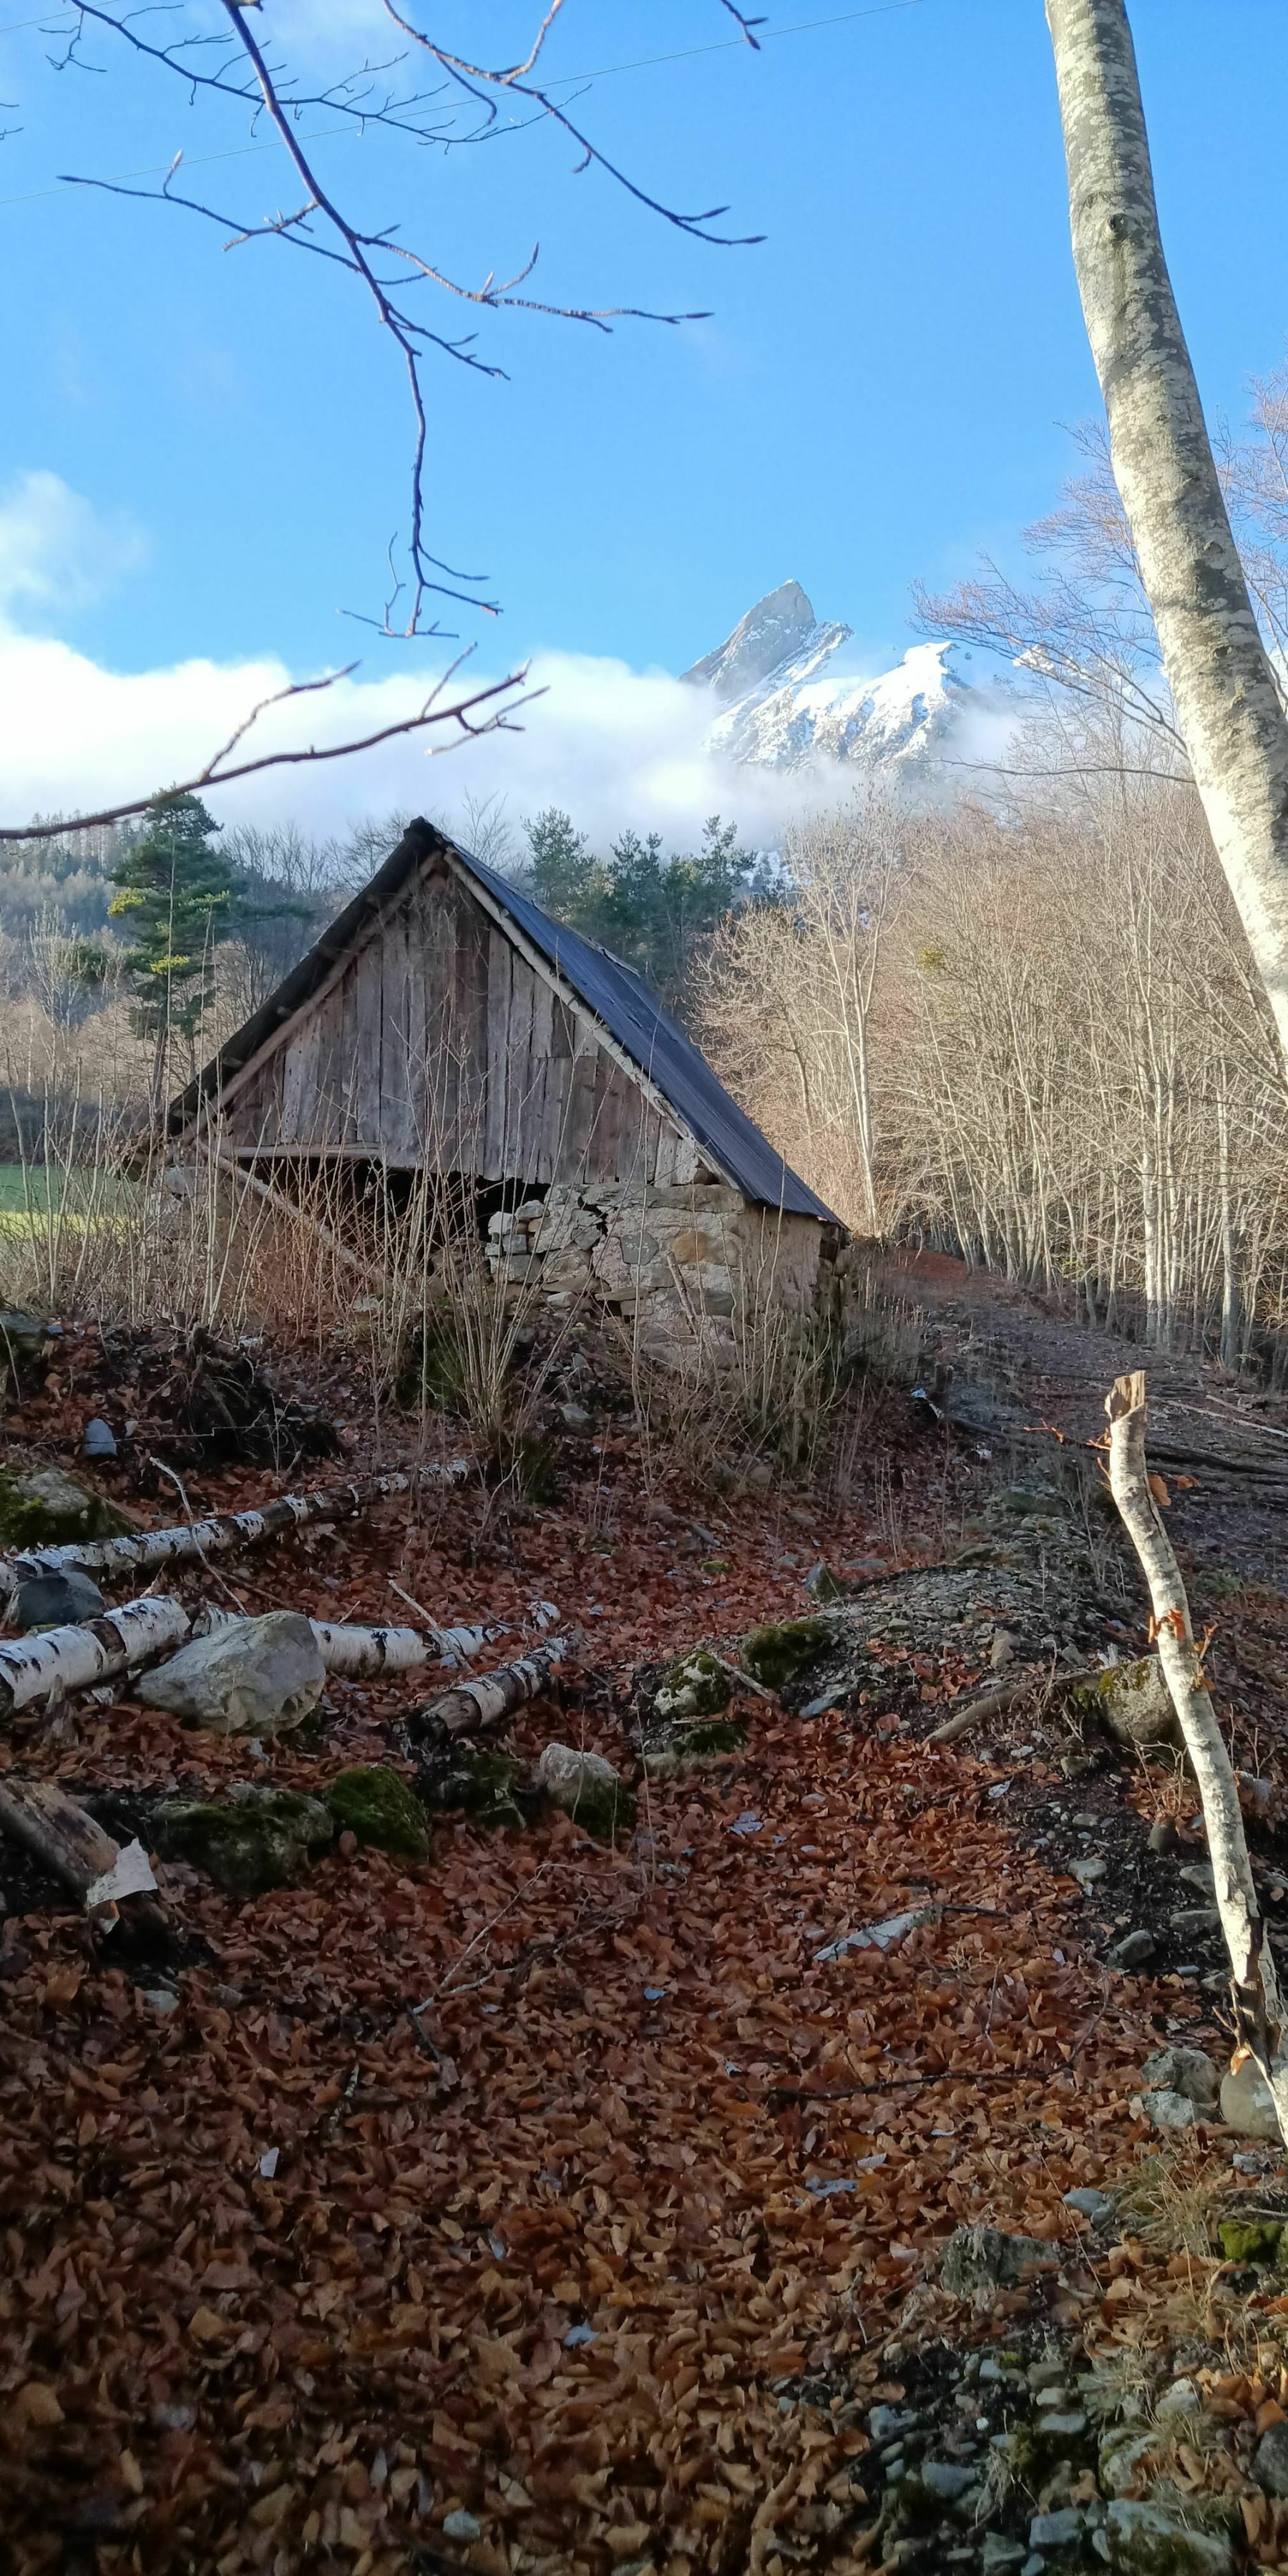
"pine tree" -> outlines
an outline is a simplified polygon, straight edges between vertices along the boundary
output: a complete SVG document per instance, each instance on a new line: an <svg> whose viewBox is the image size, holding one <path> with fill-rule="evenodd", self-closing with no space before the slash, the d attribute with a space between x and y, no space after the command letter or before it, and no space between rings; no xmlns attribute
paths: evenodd
<svg viewBox="0 0 1288 2576"><path fill-rule="evenodd" d="M184 1041L190 1070L194 1059L196 1034L213 994L215 949L231 928L233 879L227 864L212 843L219 828L197 796L185 794L155 799L145 831L123 853L114 870L110 916L127 919L134 939L122 960L132 984L132 1021L136 1034L153 1042L153 1115L159 1116L164 1104L171 1044L176 1035Z"/></svg>

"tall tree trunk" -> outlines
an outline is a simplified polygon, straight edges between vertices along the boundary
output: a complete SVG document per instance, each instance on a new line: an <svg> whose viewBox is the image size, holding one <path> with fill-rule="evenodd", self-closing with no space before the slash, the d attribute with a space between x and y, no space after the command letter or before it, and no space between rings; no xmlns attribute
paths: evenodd
<svg viewBox="0 0 1288 2576"><path fill-rule="evenodd" d="M1045 0L1056 68L1067 164L1074 257L1084 316L1108 416L1113 466L1152 611L1178 723L1212 835L1274 1013L1282 1049L1288 1062L1288 726L1230 527L1161 242L1136 64L1124 0Z"/></svg>
<svg viewBox="0 0 1288 2576"><path fill-rule="evenodd" d="M1182 1576L1150 1485L1145 1445L1146 1379L1142 1371L1117 1379L1105 1406L1110 1422L1109 1477L1113 1497L1140 1561L1149 1590L1160 1661L1201 1798L1216 1900L1230 1964L1236 2040L1254 2059L1270 2091L1282 2138L1288 2143L1288 2025L1275 1960L1257 1900L1234 1773L1195 1642Z"/></svg>

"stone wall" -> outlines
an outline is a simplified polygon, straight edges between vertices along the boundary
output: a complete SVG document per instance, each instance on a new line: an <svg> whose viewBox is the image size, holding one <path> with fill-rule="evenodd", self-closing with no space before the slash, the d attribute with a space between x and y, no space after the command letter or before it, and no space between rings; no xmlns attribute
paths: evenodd
<svg viewBox="0 0 1288 2576"><path fill-rule="evenodd" d="M494 1274L540 1296L555 1311L589 1298L638 1326L641 1347L662 1359L700 1343L716 1362L734 1355L734 1317L749 1306L773 1305L799 1316L813 1311L824 1271L835 1249L833 1230L812 1219L752 1206L730 1185L702 1184L555 1186L490 1219L487 1254Z"/></svg>

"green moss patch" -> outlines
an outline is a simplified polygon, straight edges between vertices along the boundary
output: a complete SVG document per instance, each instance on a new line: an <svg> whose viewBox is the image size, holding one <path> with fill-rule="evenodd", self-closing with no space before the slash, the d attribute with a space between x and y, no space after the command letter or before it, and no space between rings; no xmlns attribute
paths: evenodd
<svg viewBox="0 0 1288 2576"><path fill-rule="evenodd" d="M1250 2219L1230 2219L1220 2222L1217 2232L1224 2256L1231 2262L1268 2264L1283 2260L1284 2225L1281 2221Z"/></svg>
<svg viewBox="0 0 1288 2576"><path fill-rule="evenodd" d="M242 1797L224 1802L179 1801L164 1803L155 1812L152 1825L157 1848L163 1857L182 1861L204 1872L225 1894L246 1901L294 1878L311 1855L330 1846L336 1829L328 1807L304 1793L257 1788Z"/></svg>
<svg viewBox="0 0 1288 2576"><path fill-rule="evenodd" d="M456 1741L428 1746L420 1757L418 1779L425 1801L437 1811L463 1811L481 1826L524 1828L537 1801L529 1796L522 1803L517 1789L526 1776L525 1765L515 1757L494 1751L477 1751Z"/></svg>
<svg viewBox="0 0 1288 2576"><path fill-rule="evenodd" d="M664 1731L643 1747L644 1772L651 1778L665 1778L689 1770L700 1769L721 1758L739 1753L746 1747L748 1733L746 1726L738 1720L717 1718L700 1720Z"/></svg>
<svg viewBox="0 0 1288 2576"><path fill-rule="evenodd" d="M13 1552L114 1536L137 1534L132 1523L94 1492L55 1466L21 1473L0 1469L0 1544Z"/></svg>
<svg viewBox="0 0 1288 2576"><path fill-rule="evenodd" d="M324 1802L339 1832L352 1831L361 1843L423 1862L429 1857L429 1838L421 1806L400 1775L387 1766L354 1766L338 1774L324 1792Z"/></svg>
<svg viewBox="0 0 1288 2576"><path fill-rule="evenodd" d="M821 1618L802 1618L756 1629L742 1640L741 1658L744 1668L767 1688L780 1690L820 1661L832 1641L834 1630L828 1621Z"/></svg>
<svg viewBox="0 0 1288 2576"><path fill-rule="evenodd" d="M699 1648L676 1659L667 1669L653 1696L652 1713L657 1719L667 1721L689 1721L716 1717L729 1706L732 1686L725 1668L705 1649Z"/></svg>

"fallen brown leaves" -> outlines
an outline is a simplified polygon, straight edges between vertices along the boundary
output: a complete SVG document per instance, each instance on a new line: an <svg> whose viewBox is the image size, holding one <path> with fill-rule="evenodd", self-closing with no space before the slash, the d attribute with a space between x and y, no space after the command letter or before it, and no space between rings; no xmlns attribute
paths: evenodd
<svg viewBox="0 0 1288 2576"><path fill-rule="evenodd" d="M1009 1836L996 1772L904 1739L785 1719L755 1701L750 1751L712 1772L647 1788L632 1849L604 1850L560 1817L518 1837L444 1823L423 1871L362 1851L239 1910L189 1873L172 1873L168 1901L198 1953L167 2012L69 1915L31 1914L9 1943L0 2054L0 2437L6 2539L18 2576L71 2566L159 2575L343 2565L355 2576L464 2563L486 2575L606 2576L644 2557L659 2569L773 2572L787 2531L795 2563L857 2567L868 2544L861 2413L888 2378L887 2339L948 2305L925 2284L942 2237L974 2218L1070 2242L1063 2192L1123 2165L1145 1990L1107 1984L1077 1936L1084 1901ZM479 1536L477 1494L257 1559L238 1590L333 1617L388 1616L392 1575L447 1618L514 1617L541 1590L583 1627L584 1708L524 1712L522 1743L569 1735L625 1759L613 1712L634 1662L798 1608L809 1555L872 1543L863 1524L743 1511L710 1575L710 1534L644 1522L623 1445L605 1453L595 1510ZM135 1791L181 1783L215 1791L248 1770L247 1752L124 1706L16 1739L5 1751L50 1774ZM388 1758L389 1724L415 1697L405 1684L337 1690L325 1752L280 1747L270 1776L301 1787L344 1761ZM939 1908L898 1947L817 1958L844 1933L908 1908ZM1055 2310L1070 2327L1099 2316L1103 2289L1072 2254ZM832 2402L797 2402L806 2372L825 2373Z"/></svg>

